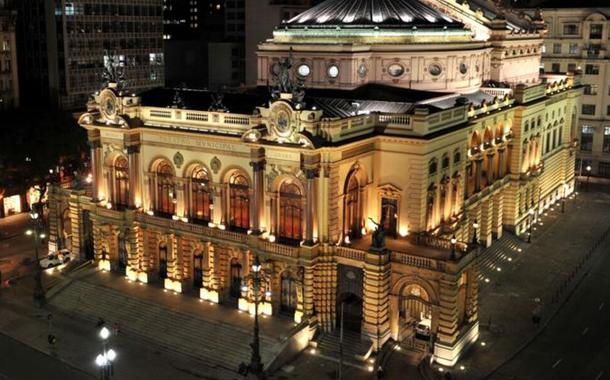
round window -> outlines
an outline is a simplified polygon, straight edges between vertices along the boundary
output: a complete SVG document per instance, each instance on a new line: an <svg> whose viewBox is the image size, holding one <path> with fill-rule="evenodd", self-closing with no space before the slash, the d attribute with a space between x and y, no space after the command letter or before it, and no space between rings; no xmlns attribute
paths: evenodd
<svg viewBox="0 0 610 380"><path fill-rule="evenodd" d="M435 76L439 76L442 72L442 68L440 65L436 64L431 64L428 69L430 75Z"/></svg>
<svg viewBox="0 0 610 380"><path fill-rule="evenodd" d="M302 77L306 77L310 75L311 71L310 67L309 66L305 64L301 64L297 69L298 75Z"/></svg>
<svg viewBox="0 0 610 380"><path fill-rule="evenodd" d="M332 65L328 68L327 72L329 77L332 78L337 78L339 75L339 69L337 65Z"/></svg>
<svg viewBox="0 0 610 380"><path fill-rule="evenodd" d="M402 65L398 64L392 64L392 65L388 67L388 72L391 76L395 77L398 77L404 74L404 68Z"/></svg>
<svg viewBox="0 0 610 380"><path fill-rule="evenodd" d="M363 63L359 66L358 73L360 77L361 78L365 78L368 72L368 68L367 68L366 64Z"/></svg>
<svg viewBox="0 0 610 380"><path fill-rule="evenodd" d="M468 72L468 68L467 64L463 63L460 63L459 68L460 73L464 75Z"/></svg>

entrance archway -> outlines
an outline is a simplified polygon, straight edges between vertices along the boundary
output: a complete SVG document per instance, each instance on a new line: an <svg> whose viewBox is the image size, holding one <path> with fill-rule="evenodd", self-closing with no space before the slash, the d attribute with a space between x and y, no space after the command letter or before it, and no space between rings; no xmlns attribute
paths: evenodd
<svg viewBox="0 0 610 380"><path fill-rule="evenodd" d="M159 245L159 278L163 280L163 279L167 278L167 270L168 250L167 246L164 242Z"/></svg>
<svg viewBox="0 0 610 380"><path fill-rule="evenodd" d="M118 268L119 272L124 274L126 270L128 262L127 243L127 231L120 231L118 239Z"/></svg>
<svg viewBox="0 0 610 380"><path fill-rule="evenodd" d="M285 314L293 315L296 310L297 306L297 283L290 272L286 271L281 274L281 291L280 298L281 302L280 307L280 311Z"/></svg>
<svg viewBox="0 0 610 380"><path fill-rule="evenodd" d="M336 311L337 315L336 322L336 327L339 331L341 327L341 320L343 316L343 326L344 330L360 333L361 332L362 318L363 320L362 311L363 303L362 298L355 294L350 292L340 294L337 298L337 304ZM343 304L343 314L341 311Z"/></svg>
<svg viewBox="0 0 610 380"><path fill-rule="evenodd" d="M418 284L406 284L402 289L399 296L399 315L400 337L401 341L417 339L423 341L430 341L432 333L432 305L430 301L430 296L424 288Z"/></svg>
<svg viewBox="0 0 610 380"><path fill-rule="evenodd" d="M242 266L237 258L232 258L230 265L230 296L238 299L241 295L242 277Z"/></svg>
<svg viewBox="0 0 610 380"><path fill-rule="evenodd" d="M193 256L193 288L198 289L202 287L203 273L203 255L200 251Z"/></svg>

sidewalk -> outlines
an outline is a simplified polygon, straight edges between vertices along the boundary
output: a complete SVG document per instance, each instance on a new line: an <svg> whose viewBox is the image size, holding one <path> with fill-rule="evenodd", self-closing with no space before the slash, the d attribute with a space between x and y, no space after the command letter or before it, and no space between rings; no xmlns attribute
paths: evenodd
<svg viewBox="0 0 610 380"><path fill-rule="evenodd" d="M537 335L558 309L569 293L569 288L575 286L578 281L581 265L588 262L586 258L591 249L610 225L610 194L596 191L592 185L590 190L567 202L565 215L560 214L561 205L555 207L555 211L542 218L542 225L538 224L534 232L532 243L518 253L505 252L515 258L509 262L504 263L501 272L485 274L489 281L479 281L479 315L481 326L481 334L478 344L450 371L459 379L476 379L487 378L495 369L508 360ZM541 316L540 324L533 324L533 314Z"/></svg>

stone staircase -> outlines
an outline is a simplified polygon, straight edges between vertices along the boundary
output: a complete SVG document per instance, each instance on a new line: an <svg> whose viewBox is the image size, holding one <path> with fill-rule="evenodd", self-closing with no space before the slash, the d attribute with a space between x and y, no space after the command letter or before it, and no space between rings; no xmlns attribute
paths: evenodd
<svg viewBox="0 0 610 380"><path fill-rule="evenodd" d="M116 290L82 281L75 280L53 295L50 301L51 305L68 314L75 314L92 322L92 327L101 316L108 324L119 323L122 334L135 335L160 346L195 358L210 366L236 371L240 363L249 361L251 353L250 344L252 340L252 334L248 326L240 327L216 321L206 320L195 315L178 312L125 294ZM282 344L279 339L260 334L261 354L264 363L268 363L280 353Z"/></svg>
<svg viewBox="0 0 610 380"><path fill-rule="evenodd" d="M367 361L365 360L371 350L371 345L361 341L361 334L349 331L344 331L343 340L343 363L360 369L367 369ZM339 332L320 334L315 341L316 346L320 356L334 361L339 362L340 358L340 353Z"/></svg>
<svg viewBox="0 0 610 380"><path fill-rule="evenodd" d="M499 272L523 252L527 244L519 237L505 230L501 239L494 241L490 248L482 249L479 258L479 280L484 280L495 273Z"/></svg>

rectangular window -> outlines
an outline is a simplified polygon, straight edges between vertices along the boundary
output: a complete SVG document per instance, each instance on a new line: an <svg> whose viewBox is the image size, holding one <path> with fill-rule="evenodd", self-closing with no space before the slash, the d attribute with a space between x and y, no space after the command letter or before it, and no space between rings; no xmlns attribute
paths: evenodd
<svg viewBox="0 0 610 380"><path fill-rule="evenodd" d="M597 90L598 86L595 84L591 84L589 85L585 85L584 88L584 94L587 95L597 95Z"/></svg>
<svg viewBox="0 0 610 380"><path fill-rule="evenodd" d="M607 108L607 115L610 116L610 105L608 105Z"/></svg>
<svg viewBox="0 0 610 380"><path fill-rule="evenodd" d="M583 104L582 107L582 114L585 115L593 115L595 114L596 106L592 104Z"/></svg>
<svg viewBox="0 0 610 380"><path fill-rule="evenodd" d="M579 52L579 47L577 43L572 43L570 44L569 45L569 54L578 54Z"/></svg>
<svg viewBox="0 0 610 380"><path fill-rule="evenodd" d="M576 64L572 63L568 64L568 70L566 71L571 72L573 73L576 72L577 66L576 68Z"/></svg>
<svg viewBox="0 0 610 380"><path fill-rule="evenodd" d="M553 63L551 69L552 73L560 73L560 63Z"/></svg>
<svg viewBox="0 0 610 380"><path fill-rule="evenodd" d="M610 153L610 127L604 127L603 147L603 152L606 153Z"/></svg>
<svg viewBox="0 0 610 380"><path fill-rule="evenodd" d="M581 130L580 150L583 151L591 151L592 149L594 128L589 126L583 126Z"/></svg>
<svg viewBox="0 0 610 380"><path fill-rule="evenodd" d="M610 162L599 162L599 169L598 174L603 177L610 178Z"/></svg>
<svg viewBox="0 0 610 380"><path fill-rule="evenodd" d="M590 39L600 39L602 38L603 24L591 24L590 35Z"/></svg>
<svg viewBox="0 0 610 380"><path fill-rule="evenodd" d="M553 44L553 53L556 54L561 54L562 50L562 47L560 43L557 43Z"/></svg>
<svg viewBox="0 0 610 380"><path fill-rule="evenodd" d="M587 64L585 68L585 74L592 75L598 75L599 73L599 65Z"/></svg>
<svg viewBox="0 0 610 380"><path fill-rule="evenodd" d="M574 36L579 34L579 25L577 24L564 24L563 27L563 34L566 35Z"/></svg>

